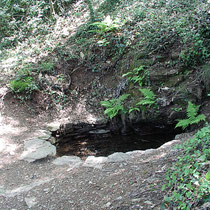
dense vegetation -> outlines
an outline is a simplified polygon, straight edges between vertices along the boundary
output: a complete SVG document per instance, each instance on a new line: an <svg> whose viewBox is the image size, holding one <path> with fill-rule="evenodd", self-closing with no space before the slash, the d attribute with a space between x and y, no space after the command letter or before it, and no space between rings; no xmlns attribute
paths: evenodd
<svg viewBox="0 0 210 210"><path fill-rule="evenodd" d="M177 58L173 58L164 65L176 67L180 65L187 69L198 65L205 62L209 57L209 24L208 1L191 0L186 2L182 0L177 0L169 1L165 0L157 1L152 0L148 1L122 1L118 0L110 1L100 1L50 0L35 1L31 0L2 0L0 4L1 11L0 16L0 38L1 42L0 46L1 52L0 57L4 57L4 67L8 70L7 63L10 67L9 68L16 71L20 80L20 76L22 73L25 80L26 72L35 78L38 87L42 90L44 84L37 80L37 75L40 71L49 74L53 74L56 69L53 65L58 62L70 62L75 59L79 64L84 66L93 72L98 72L103 71L106 61L111 58L114 63L118 62L127 50L135 50L141 48L149 55L157 56L159 60L163 59L166 54L170 55L171 48L178 49ZM205 82L208 83L208 75L207 70L203 73ZM144 74L139 79L143 81ZM146 64L145 68L151 64Z"/></svg>
<svg viewBox="0 0 210 210"><path fill-rule="evenodd" d="M69 76L79 68L95 73L105 74L110 71L117 72L118 76L126 79L130 91L101 101L101 105L106 108L105 112L111 119L119 114L124 115L128 113L142 112L143 117L151 110L155 110L155 114L159 112L159 105L157 93L157 88L163 88L161 83L155 90L150 79L150 69L159 67L179 69L182 77L186 78L193 72L205 88L205 98L210 92L209 56L210 40L208 0L157 0L88 0L84 1L74 0L0 0L0 51L1 71L11 72L11 79L8 83L10 88L16 97L23 101L30 99L33 93L39 91L51 98L53 104L61 104L65 106L68 102L68 96L72 92L66 87L69 82ZM207 195L209 179L209 173L206 162L209 161L209 125L197 133L193 139L188 141L182 146L183 152L178 161L170 170L167 175L168 184L162 188L170 188L165 205L182 209L189 209L204 202L208 199ZM200 106L193 104L200 102L195 100L191 103L187 101L183 104L176 104L174 111L186 110L186 119L179 119L177 126L184 128L205 121L205 116L198 113ZM119 71L122 58L129 52L138 52L138 63L141 58L146 58L142 62ZM65 73L65 66L70 66L71 73ZM58 67L61 62L62 68Z"/></svg>
<svg viewBox="0 0 210 210"><path fill-rule="evenodd" d="M167 189L167 196L165 196L165 204L167 207L178 207L178 209L193 209L197 206L209 201L209 190L210 172L209 168L210 152L210 127L206 126L196 133L194 137L188 140L177 148L181 151L181 154L173 165L168 171L166 175L167 184L162 186L162 190Z"/></svg>

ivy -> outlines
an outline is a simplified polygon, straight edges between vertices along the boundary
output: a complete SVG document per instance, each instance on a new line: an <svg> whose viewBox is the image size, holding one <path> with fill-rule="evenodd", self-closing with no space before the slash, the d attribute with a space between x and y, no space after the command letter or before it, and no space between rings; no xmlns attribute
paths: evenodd
<svg viewBox="0 0 210 210"><path fill-rule="evenodd" d="M177 147L182 152L177 161L171 167L167 172L165 178L167 183L162 186L162 191L168 192L164 199L164 206L168 208L183 209L192 209L197 206L206 202L209 198L209 186L210 172L208 168L208 162L210 159L210 126L208 125L199 131L198 131L193 138L188 140L183 144Z"/></svg>

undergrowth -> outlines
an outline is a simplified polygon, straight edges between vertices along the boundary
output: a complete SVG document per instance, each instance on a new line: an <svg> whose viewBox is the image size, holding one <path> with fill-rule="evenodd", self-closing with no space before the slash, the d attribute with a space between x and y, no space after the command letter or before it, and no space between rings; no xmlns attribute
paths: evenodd
<svg viewBox="0 0 210 210"><path fill-rule="evenodd" d="M1 26L0 33L1 38L0 49L1 69L12 70L19 69L26 64L31 63L33 69L37 69L34 73L33 78L39 78L43 74L52 74L61 71L62 75L66 73L66 69L56 69L55 64L60 63L72 72L79 66L83 66L85 70L89 70L102 73L116 69L120 59L130 50L139 52L145 50L148 56L164 55L171 55L174 48L178 51L178 59L172 62L178 63L184 67L195 67L209 59L209 21L208 4L207 0L191 0L187 1L181 0L173 0L169 1L165 0L158 1L154 0L142 0L138 1L134 0L127 1L117 0L112 1L108 0L83 1L71 0L34 1L30 0L24 1L8 1L4 0L0 2L0 22ZM141 86L149 84L147 67L140 66L132 71L129 78Z"/></svg>
<svg viewBox="0 0 210 210"><path fill-rule="evenodd" d="M162 209L178 209L189 210L201 205L206 202L210 200L209 193L210 172L209 168L210 152L210 126L208 125L195 134L193 138L186 141L181 145L176 148L181 151L181 155L177 159L177 160L171 167L166 174L165 178L167 183L162 186L162 190L166 193L164 200L164 204L162 205Z"/></svg>

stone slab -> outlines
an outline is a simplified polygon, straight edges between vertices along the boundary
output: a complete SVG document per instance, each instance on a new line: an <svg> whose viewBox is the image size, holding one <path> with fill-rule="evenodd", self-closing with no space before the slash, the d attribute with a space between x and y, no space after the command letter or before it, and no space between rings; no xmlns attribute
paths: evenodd
<svg viewBox="0 0 210 210"><path fill-rule="evenodd" d="M108 159L107 157L99 157L89 156L84 163L83 166L87 167L91 167L95 168L100 169L102 168L104 163L106 163Z"/></svg>
<svg viewBox="0 0 210 210"><path fill-rule="evenodd" d="M126 160L130 159L130 155L126 154L127 153L118 152L113 154L108 156L108 162L119 162L128 161Z"/></svg>
<svg viewBox="0 0 210 210"><path fill-rule="evenodd" d="M55 159L52 163L56 165L66 165L77 166L83 163L82 162L82 161L79 157L75 156L61 156L63 157L59 157Z"/></svg>

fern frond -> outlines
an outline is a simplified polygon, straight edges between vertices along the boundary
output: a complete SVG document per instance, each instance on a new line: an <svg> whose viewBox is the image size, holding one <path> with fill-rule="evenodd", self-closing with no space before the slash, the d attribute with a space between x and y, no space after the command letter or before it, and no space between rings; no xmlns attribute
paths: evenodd
<svg viewBox="0 0 210 210"><path fill-rule="evenodd" d="M140 111L140 109L136 107L132 108L130 108L129 110L129 114L130 113L134 111Z"/></svg>
<svg viewBox="0 0 210 210"><path fill-rule="evenodd" d="M137 81L141 80L141 77L139 76L135 76L131 78L130 81L134 81L134 83L139 82Z"/></svg>
<svg viewBox="0 0 210 210"><path fill-rule="evenodd" d="M106 24L102 22L95 22L89 25L92 26L96 26L101 28L106 27Z"/></svg>
<svg viewBox="0 0 210 210"><path fill-rule="evenodd" d="M190 120L188 119L181 119L183 120L178 120L178 122L175 127L175 128L179 127L183 127L181 128L184 129L189 126L190 122Z"/></svg>
<svg viewBox="0 0 210 210"><path fill-rule="evenodd" d="M112 105L112 107L115 102L116 104L116 99L112 98L114 99L110 99L109 101Z"/></svg>
<svg viewBox="0 0 210 210"><path fill-rule="evenodd" d="M136 68L132 70L136 73L134 74L139 74L139 72L144 70L146 68L144 67L146 66L142 65L140 66L137 68Z"/></svg>
<svg viewBox="0 0 210 210"><path fill-rule="evenodd" d="M124 94L122 95L117 99L119 102L123 101L129 97L131 95L129 94Z"/></svg>
<svg viewBox="0 0 210 210"><path fill-rule="evenodd" d="M139 90L144 96L144 97L148 99L153 99L151 100L155 99L156 96L152 90L148 89L139 89Z"/></svg>
<svg viewBox="0 0 210 210"><path fill-rule="evenodd" d="M199 105L197 106L193 104L189 101L188 103L187 112L187 117L189 118L185 119L180 120L179 118L177 125L175 126L177 127L182 127L182 129L184 129L190 125L200 123L198 122L205 121L206 119L205 115L202 114L198 115L198 111L200 106Z"/></svg>
<svg viewBox="0 0 210 210"><path fill-rule="evenodd" d="M188 102L187 113L187 117L193 119L196 117L198 111L200 106L197 106L190 102L190 101Z"/></svg>
<svg viewBox="0 0 210 210"><path fill-rule="evenodd" d="M206 119L205 115L201 114L199 115L195 118L195 119L190 122L190 124L196 124L202 121L206 121Z"/></svg>
<svg viewBox="0 0 210 210"><path fill-rule="evenodd" d="M134 74L132 72L128 72L124 74L123 73L122 77L126 77L126 76Z"/></svg>
<svg viewBox="0 0 210 210"><path fill-rule="evenodd" d="M101 101L100 104L105 107L107 108L112 107L112 103L111 103L108 101Z"/></svg>
<svg viewBox="0 0 210 210"><path fill-rule="evenodd" d="M147 99L144 99L142 100L136 104L137 106L140 105L151 105L155 103L155 101Z"/></svg>
<svg viewBox="0 0 210 210"><path fill-rule="evenodd" d="M109 108L105 110L104 113L105 114L109 115L109 114L113 112L113 108Z"/></svg>
<svg viewBox="0 0 210 210"><path fill-rule="evenodd" d="M111 120L114 117L120 112L123 114L125 114L127 111L124 107L123 101L129 97L131 95L129 94L124 94L119 97L120 98L114 99L115 98L108 100L110 101L102 101L99 103L107 109L104 112L104 114L108 115Z"/></svg>

